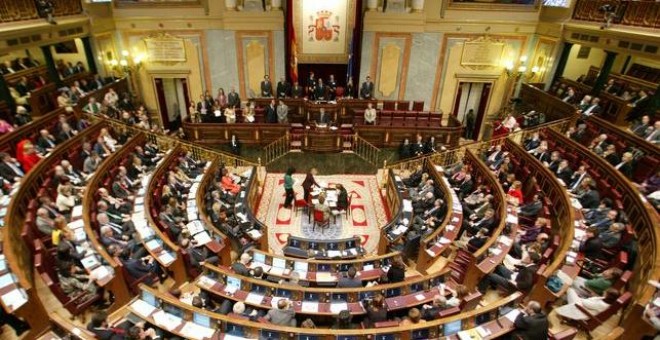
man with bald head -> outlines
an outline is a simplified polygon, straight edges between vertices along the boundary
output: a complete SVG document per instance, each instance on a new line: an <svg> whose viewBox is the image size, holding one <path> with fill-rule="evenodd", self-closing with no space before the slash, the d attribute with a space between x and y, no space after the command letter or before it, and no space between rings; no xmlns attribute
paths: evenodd
<svg viewBox="0 0 660 340"><path fill-rule="evenodd" d="M524 340L531 340L548 339L548 331L549 325L548 320L539 302L531 300L521 313L516 318L514 322L515 330L512 337Z"/></svg>

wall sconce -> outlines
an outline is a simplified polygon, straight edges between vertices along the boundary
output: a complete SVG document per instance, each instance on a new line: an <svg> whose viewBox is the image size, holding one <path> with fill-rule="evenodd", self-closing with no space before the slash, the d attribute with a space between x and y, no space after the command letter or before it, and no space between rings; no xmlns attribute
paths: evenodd
<svg viewBox="0 0 660 340"><path fill-rule="evenodd" d="M137 53L132 56L126 49L121 52L122 57L121 60L111 59L107 63L113 71L121 76L125 76L138 71L142 68L144 59L146 61L146 55L142 53ZM132 63L128 62L132 60Z"/></svg>
<svg viewBox="0 0 660 340"><path fill-rule="evenodd" d="M529 79L533 78L535 74L537 74L540 70L538 66L532 67L531 72L528 72L528 68L525 64L527 60L527 56L521 56L517 68L515 66L514 62L510 60L504 62L504 71L507 77L514 78L516 80L525 78Z"/></svg>

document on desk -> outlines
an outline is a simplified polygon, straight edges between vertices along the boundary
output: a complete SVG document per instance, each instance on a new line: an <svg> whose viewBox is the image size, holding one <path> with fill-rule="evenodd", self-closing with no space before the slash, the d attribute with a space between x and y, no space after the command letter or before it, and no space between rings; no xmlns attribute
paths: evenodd
<svg viewBox="0 0 660 340"><path fill-rule="evenodd" d="M513 224L518 224L518 217L515 215L508 214L506 219L506 223Z"/></svg>
<svg viewBox="0 0 660 340"><path fill-rule="evenodd" d="M182 323L182 319L176 316L167 313L162 310L157 311L159 312L154 313L152 317L157 325L164 328L169 331L171 331L176 328Z"/></svg>
<svg viewBox="0 0 660 340"><path fill-rule="evenodd" d="M96 281L97 281L97 285L100 282L108 281L108 278L114 274L109 270L107 266L98 266L100 267L96 267L90 274L90 277Z"/></svg>
<svg viewBox="0 0 660 340"><path fill-rule="evenodd" d="M441 244L450 244L451 242L452 241L444 237L441 237L439 241L437 241Z"/></svg>
<svg viewBox="0 0 660 340"><path fill-rule="evenodd" d="M499 241L501 243L508 247L510 247L512 244L512 239L506 236L502 236L504 235L500 236Z"/></svg>
<svg viewBox="0 0 660 340"><path fill-rule="evenodd" d="M341 257L341 251L335 250L328 250L327 252L327 256L330 258L339 257Z"/></svg>
<svg viewBox="0 0 660 340"><path fill-rule="evenodd" d="M134 212L136 213L140 212L144 212L144 205L142 204L138 204L140 205L135 205L134 208Z"/></svg>
<svg viewBox="0 0 660 340"><path fill-rule="evenodd" d="M17 309L28 301L27 294L21 289L15 289L5 294L0 297L4 305L11 309L12 311Z"/></svg>
<svg viewBox="0 0 660 340"><path fill-rule="evenodd" d="M130 305L130 306L133 311L139 315L143 317L148 317L153 313L156 308L148 303L140 299L139 299L135 301Z"/></svg>
<svg viewBox="0 0 660 340"><path fill-rule="evenodd" d="M73 230L81 228L85 227L84 226L84 220L82 219L78 219L76 220L71 222L66 225L70 228L69 229Z"/></svg>
<svg viewBox="0 0 660 340"><path fill-rule="evenodd" d="M72 212L72 219L76 219L82 216L83 210L83 209L82 205L77 205L73 207Z"/></svg>
<svg viewBox="0 0 660 340"><path fill-rule="evenodd" d="M477 333L483 338L487 337L487 336L491 335L491 332L487 329L483 327L480 326L476 328Z"/></svg>
<svg viewBox="0 0 660 340"><path fill-rule="evenodd" d="M468 329L470 330L464 330L457 333L458 336L460 340L480 340L481 338L477 331L473 329Z"/></svg>
<svg viewBox="0 0 660 340"><path fill-rule="evenodd" d="M138 205L139 204L144 204L144 197L136 197L135 200L134 204Z"/></svg>
<svg viewBox="0 0 660 340"><path fill-rule="evenodd" d="M412 200L404 199L403 202L403 212L413 212Z"/></svg>
<svg viewBox="0 0 660 340"><path fill-rule="evenodd" d="M100 263L97 258L93 255L92 256L88 256L82 259L81 262L84 268L88 270L90 270L100 265Z"/></svg>
<svg viewBox="0 0 660 340"><path fill-rule="evenodd" d="M202 246L212 241L211 237L209 236L208 232L204 231L198 233L193 236L193 239L197 242L197 246Z"/></svg>
<svg viewBox="0 0 660 340"><path fill-rule="evenodd" d="M414 296L417 301L422 301L426 299L426 296L422 293L418 294L417 294Z"/></svg>
<svg viewBox="0 0 660 340"><path fill-rule="evenodd" d="M74 230L74 239L79 242L87 239L87 236L85 232L84 228L79 228Z"/></svg>
<svg viewBox="0 0 660 340"><path fill-rule="evenodd" d="M183 327L180 332L183 336L189 339L203 340L203 339L212 337L215 331L214 329L208 328L201 326L189 321Z"/></svg>
<svg viewBox="0 0 660 340"><path fill-rule="evenodd" d="M348 304L344 302L340 303L331 303L330 306L330 310L333 315L338 315L339 313L340 312L344 310L349 310L348 308Z"/></svg>
<svg viewBox="0 0 660 340"><path fill-rule="evenodd" d="M158 239L152 239L145 244L145 247L149 250L153 250L158 248L161 247L161 244Z"/></svg>
<svg viewBox="0 0 660 340"><path fill-rule="evenodd" d="M572 198L571 201L572 206L576 209L582 209L582 206L579 200L575 198Z"/></svg>
<svg viewBox="0 0 660 340"><path fill-rule="evenodd" d="M324 272L317 272L316 275L316 281L319 282L333 282L337 280L337 278L330 273Z"/></svg>
<svg viewBox="0 0 660 340"><path fill-rule="evenodd" d="M217 282L217 281L213 279L206 276L200 276L198 283L199 285L206 288L210 288L214 286Z"/></svg>
<svg viewBox="0 0 660 340"><path fill-rule="evenodd" d="M262 237L262 233L259 231L255 229L252 229L247 232L248 235L254 240L260 239Z"/></svg>
<svg viewBox="0 0 660 340"><path fill-rule="evenodd" d="M301 312L306 313L317 313L318 311L319 303L317 302L303 302L301 308Z"/></svg>
<svg viewBox="0 0 660 340"><path fill-rule="evenodd" d="M521 312L519 309L515 309L513 310L512 310L508 313L504 316L513 323L517 317Z"/></svg>
<svg viewBox="0 0 660 340"><path fill-rule="evenodd" d="M162 263L162 264L166 266L173 262L174 262L175 258L168 252L164 251L158 257L158 258Z"/></svg>
<svg viewBox="0 0 660 340"><path fill-rule="evenodd" d="M255 293L250 293L246 296L245 301L245 303L247 303L255 305L260 305L262 302L264 298L264 295Z"/></svg>
<svg viewBox="0 0 660 340"><path fill-rule="evenodd" d="M577 228L575 228L574 231L574 239L582 239L586 233L585 230Z"/></svg>

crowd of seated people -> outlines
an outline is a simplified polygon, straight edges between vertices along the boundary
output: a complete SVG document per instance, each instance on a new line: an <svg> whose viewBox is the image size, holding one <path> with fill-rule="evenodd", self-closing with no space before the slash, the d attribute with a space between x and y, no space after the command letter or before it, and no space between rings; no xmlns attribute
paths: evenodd
<svg viewBox="0 0 660 340"><path fill-rule="evenodd" d="M328 320L314 322L310 319L305 321L292 310L287 299L280 300L278 305L266 312L260 308L247 309L242 301L234 302L220 299L214 294L213 299L225 304L229 303L233 304L233 312L253 320L269 322L273 324L318 328L348 329L376 327L380 324L384 325L392 321L403 324L416 324L440 318L443 311L456 307L460 310L467 310L466 299L470 294L466 286L458 284L446 284L442 283L437 287L438 292L430 303L420 303L401 310L389 310L382 292L377 292L361 301L366 311L364 316L353 316L347 311L341 311L336 314L334 320ZM378 284L399 283L405 280L406 267L401 257L396 257L385 275L374 281L369 282L358 279L356 267L348 266L346 270L338 272L337 288L354 288L371 287ZM308 286L309 283L300 281L298 273L293 271L289 280L280 280L276 277L265 274L263 268L252 262L252 258L248 252L244 252L235 263L231 265L231 270L239 275L275 282L293 289L300 286ZM222 309L228 309L228 305Z"/></svg>
<svg viewBox="0 0 660 340"><path fill-rule="evenodd" d="M570 196L579 202L583 219L579 221L579 227L585 230L584 235L580 238L576 250L584 256L585 262L581 275L593 276L593 272L600 272L618 250L627 251L631 241L627 235L626 225L627 221L625 214L616 207L613 201L609 197L602 198L595 181L590 175L585 165L580 165L574 172L570 167L569 163L557 152L549 152L547 141L539 139L539 135L535 135L524 143L525 149L552 171L563 186L565 186ZM601 275L609 278L611 272L619 273L609 281L609 285L595 292L594 296L598 296L599 301L605 299L609 304L618 298L620 292L611 292L607 295L603 295L604 291L621 275L621 270L617 268L611 268L603 271ZM607 150L606 138L599 137L590 147L594 152ZM577 294L572 291L568 297L569 305L585 302L577 298L586 298L585 294ZM574 287L581 286L584 280L581 276L574 281ZM570 307L565 307L561 313L568 315L573 312ZM544 161L544 156L549 153L553 156ZM553 169L553 163L558 165Z"/></svg>
<svg viewBox="0 0 660 340"><path fill-rule="evenodd" d="M35 138L26 137L17 143L15 158L5 152L0 155L0 182L2 182L5 190L10 189L13 184L19 182L42 158L47 156L58 145L76 135L78 131L71 128L72 125L78 126L79 122L69 116L63 114L58 116L57 121L50 125L40 130Z"/></svg>
<svg viewBox="0 0 660 340"><path fill-rule="evenodd" d="M13 60L5 60L0 66L0 75L7 75L15 73L35 67L40 65L39 61L28 57L22 58L17 58Z"/></svg>
<svg viewBox="0 0 660 340"><path fill-rule="evenodd" d="M402 160L407 159L413 157L417 157L430 154L441 151L445 151L446 147L441 144L443 143L436 142L434 136L430 136L425 142L421 134L417 134L415 142L411 143L407 138L403 140L399 148L399 159Z"/></svg>
<svg viewBox="0 0 660 340"><path fill-rule="evenodd" d="M242 189L243 178L234 174L223 164L213 173L213 179L207 189L205 196L206 210L212 224L220 231L231 238L233 242L238 242L245 247L251 244L249 236L245 232L253 225L241 219L235 213L235 205L238 194Z"/></svg>
<svg viewBox="0 0 660 340"><path fill-rule="evenodd" d="M629 127L629 131L635 135L655 145L660 145L660 120L657 120L653 123L649 115L644 115L637 121L633 121Z"/></svg>

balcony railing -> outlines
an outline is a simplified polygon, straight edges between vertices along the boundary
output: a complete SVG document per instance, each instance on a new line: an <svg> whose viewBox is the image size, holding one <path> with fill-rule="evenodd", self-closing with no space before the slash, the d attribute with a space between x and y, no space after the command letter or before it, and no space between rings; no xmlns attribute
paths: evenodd
<svg viewBox="0 0 660 340"><path fill-rule="evenodd" d="M652 1L623 1L601 0L577 0L573 15L573 19L577 20L601 22L605 22L605 12L600 10L603 5L610 5L615 12L615 16L612 21L613 24L654 28L660 28L660 2Z"/></svg>
<svg viewBox="0 0 660 340"><path fill-rule="evenodd" d="M35 1L30 0L2 0L0 3L0 23L13 22L36 19L40 17L35 2ZM81 0L52 0L54 7L54 17L63 16L82 14L82 7Z"/></svg>

